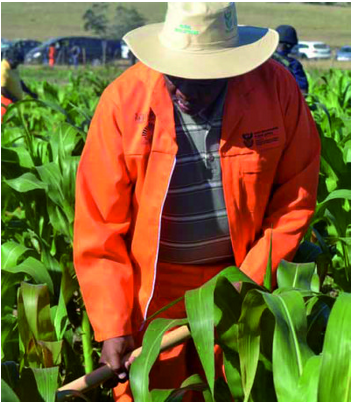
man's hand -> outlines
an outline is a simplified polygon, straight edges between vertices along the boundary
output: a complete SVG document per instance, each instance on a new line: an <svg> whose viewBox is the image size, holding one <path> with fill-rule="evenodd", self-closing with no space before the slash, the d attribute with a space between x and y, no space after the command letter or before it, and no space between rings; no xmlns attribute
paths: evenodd
<svg viewBox="0 0 352 402"><path fill-rule="evenodd" d="M118 382L122 383L128 380L128 370L131 364L133 359L130 358L128 361L124 362L124 356L130 352L134 350L134 340L132 336L128 335L109 339L104 341L101 355L99 363L104 364L108 364L112 369L115 373L117 378L113 378L113 383L109 382L105 385L110 388L116 386Z"/></svg>

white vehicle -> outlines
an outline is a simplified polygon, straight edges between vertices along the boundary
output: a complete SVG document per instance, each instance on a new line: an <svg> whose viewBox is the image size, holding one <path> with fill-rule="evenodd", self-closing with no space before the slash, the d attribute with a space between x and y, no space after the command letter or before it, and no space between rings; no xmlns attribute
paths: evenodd
<svg viewBox="0 0 352 402"><path fill-rule="evenodd" d="M121 41L121 58L125 59L129 59L129 52L130 52L129 48L125 42L123 41Z"/></svg>
<svg viewBox="0 0 352 402"><path fill-rule="evenodd" d="M313 41L299 41L297 47L298 52L298 56L303 59L330 59L332 55L330 46L329 46L323 42Z"/></svg>

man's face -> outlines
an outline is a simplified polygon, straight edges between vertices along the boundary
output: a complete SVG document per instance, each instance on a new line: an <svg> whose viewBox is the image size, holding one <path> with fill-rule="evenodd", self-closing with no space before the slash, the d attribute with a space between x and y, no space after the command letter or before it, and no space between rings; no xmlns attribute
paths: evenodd
<svg viewBox="0 0 352 402"><path fill-rule="evenodd" d="M165 75L164 74L166 86L174 104L178 105L182 112L191 115L195 115L207 109L216 99L227 83L227 79L213 79L205 80L187 79Z"/></svg>

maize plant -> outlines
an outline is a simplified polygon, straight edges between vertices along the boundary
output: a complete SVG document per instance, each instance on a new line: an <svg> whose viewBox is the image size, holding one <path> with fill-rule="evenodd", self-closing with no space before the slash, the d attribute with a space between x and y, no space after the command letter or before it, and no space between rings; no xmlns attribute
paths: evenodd
<svg viewBox="0 0 352 402"><path fill-rule="evenodd" d="M278 272L278 288L272 290L269 274L263 287L258 286L233 266L199 288L185 294L187 317L179 322L157 318L152 320L144 336L142 353L132 365L130 374L132 391L136 401L180 401L188 391L194 389L207 401L240 401L317 402L350 400L350 336L351 200L350 180L351 174L351 78L348 72L332 70L324 74L309 73L310 92L307 98L321 137L322 155L317 210L305 239L318 243L323 251L314 264L281 263ZM89 125L100 95L108 83L89 71L70 75L68 85L61 86L41 81L28 83L39 96L38 100L26 99L9 106L2 123L2 272L2 326L1 330L2 368L2 398L9 402L26 401L55 402L58 388L97 367L101 347L94 341L73 268L72 245L74 211L75 175ZM162 334L173 326L188 324L206 377L194 376L187 379L176 390L149 390L148 375L158 353ZM110 401L109 391L98 388L84 395L77 392L67 398L71 400ZM227 381L215 378L213 347L217 343L222 350ZM243 281L242 293L237 293L230 283Z"/></svg>

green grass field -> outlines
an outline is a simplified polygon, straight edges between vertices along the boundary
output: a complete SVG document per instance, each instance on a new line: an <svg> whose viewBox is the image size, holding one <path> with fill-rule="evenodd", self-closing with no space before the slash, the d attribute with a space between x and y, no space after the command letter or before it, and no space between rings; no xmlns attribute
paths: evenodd
<svg viewBox="0 0 352 402"><path fill-rule="evenodd" d="M97 76L111 82L116 78L128 67L128 63L125 61L121 61L105 66L96 67L86 66L88 67L80 66L76 71L73 67L61 66L57 66L53 69L46 66L20 66L20 71L21 77L26 83L31 84L35 83L37 81L45 81L56 84L63 85L68 84L70 74L75 75L86 70L94 70ZM331 60L315 61L303 61L304 68L309 74L318 75L322 74L331 68L334 68L344 70L351 70L351 64L344 62L338 62L332 59Z"/></svg>
<svg viewBox="0 0 352 402"><path fill-rule="evenodd" d="M248 25L267 26L273 28L281 24L290 24L296 26L301 40L322 40L334 48L351 43L351 7L326 6L298 3L257 3L239 2L237 6L239 24ZM21 38L29 38L43 40L56 36L71 35L87 35L83 28L82 16L92 3L78 2L65 3L61 2L44 3L36 2L1 2L1 22L2 26L1 33L2 37L10 39ZM136 7L146 18L148 22L162 22L166 7L166 2L121 2L120 5ZM112 22L115 17L115 9L117 2L109 3L109 13Z"/></svg>

